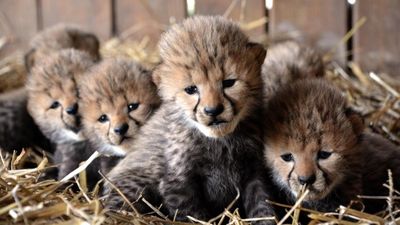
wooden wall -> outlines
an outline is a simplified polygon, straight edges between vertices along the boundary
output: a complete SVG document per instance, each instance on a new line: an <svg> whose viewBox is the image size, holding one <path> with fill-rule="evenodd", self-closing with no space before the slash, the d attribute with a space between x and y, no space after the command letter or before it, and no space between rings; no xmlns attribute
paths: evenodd
<svg viewBox="0 0 400 225"><path fill-rule="evenodd" d="M268 10L265 6L265 0L195 0L195 14L216 15L223 15L246 24L258 24L255 29L245 31L255 40L261 40L266 36L277 38L287 35L317 46L326 51L332 51L335 59L344 64L349 60L353 60L361 65L365 71L372 71L385 72L395 76L400 76L400 31L398 27L400 23L400 0L357 0L356 5L349 5L346 0L274 0L272 9ZM98 35L103 42L113 36L122 34L131 38L140 39L146 36L155 44L159 36L170 24L180 21L188 16L186 0L70 0L66 1L44 0L0 0L0 43L6 36L11 43L5 46L0 45L0 57L15 49L25 49L30 38L39 31L60 22L76 23ZM365 23L350 40L352 43L341 43L340 41L353 25L363 17L367 19ZM268 24L263 22L268 17Z"/></svg>

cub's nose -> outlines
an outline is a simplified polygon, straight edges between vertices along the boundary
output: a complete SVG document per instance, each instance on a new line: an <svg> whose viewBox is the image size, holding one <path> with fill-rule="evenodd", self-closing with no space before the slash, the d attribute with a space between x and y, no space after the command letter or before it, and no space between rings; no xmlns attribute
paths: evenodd
<svg viewBox="0 0 400 225"><path fill-rule="evenodd" d="M204 110L205 114L209 116L217 116L223 112L224 110L224 108L222 104L220 104L215 107L205 107Z"/></svg>
<svg viewBox="0 0 400 225"><path fill-rule="evenodd" d="M316 177L314 173L313 175L307 176L300 176L299 175L298 180L301 185L311 185L316 181Z"/></svg>
<svg viewBox="0 0 400 225"><path fill-rule="evenodd" d="M128 131L129 127L130 126L126 123L125 123L120 126L114 129L114 132L119 135L122 136Z"/></svg>
<svg viewBox="0 0 400 225"><path fill-rule="evenodd" d="M73 115L77 114L78 110L78 104L76 103L71 106L67 108L66 109L67 114L72 115Z"/></svg>

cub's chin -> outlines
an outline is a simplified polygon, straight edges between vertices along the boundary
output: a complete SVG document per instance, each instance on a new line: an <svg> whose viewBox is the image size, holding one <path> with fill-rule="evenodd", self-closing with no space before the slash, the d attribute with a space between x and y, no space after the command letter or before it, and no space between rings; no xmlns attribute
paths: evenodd
<svg viewBox="0 0 400 225"><path fill-rule="evenodd" d="M221 138L233 133L239 121L235 119L229 122L225 121L214 121L210 122L207 124L203 124L196 122L195 123L196 127L200 130L200 132L204 134L205 136L213 138Z"/></svg>
<svg viewBox="0 0 400 225"><path fill-rule="evenodd" d="M325 198L330 192L331 188L329 187L325 187L320 190L321 189L316 189L316 188L312 186L307 188L309 191L307 195L306 197L305 195L304 201L319 201ZM301 186L299 184L298 188L292 188L291 191L296 198L297 198L301 197L299 195L301 190Z"/></svg>
<svg viewBox="0 0 400 225"><path fill-rule="evenodd" d="M109 144L100 144L98 150L101 153L108 156L124 157L129 151L129 147L132 146L133 138L126 138L128 139L124 139L120 144L116 145L108 143Z"/></svg>

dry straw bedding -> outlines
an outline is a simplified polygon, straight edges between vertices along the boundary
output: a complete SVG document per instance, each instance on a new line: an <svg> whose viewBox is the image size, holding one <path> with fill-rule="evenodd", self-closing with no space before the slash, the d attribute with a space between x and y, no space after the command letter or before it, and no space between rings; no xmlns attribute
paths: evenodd
<svg viewBox="0 0 400 225"><path fill-rule="evenodd" d="M187 224L168 219L157 210L157 206L153 206L154 212L148 215L138 215L133 209L129 212L113 212L103 209L98 187L91 191L87 190L84 170L71 181L63 183L57 181L42 179L43 172L52 166L48 163L48 157L39 152L28 149L19 154L9 155L1 154L0 159L0 224L58 224L62 225L75 224ZM400 84L386 74L364 73L355 63L350 63L347 69L334 62L327 69L327 78L344 92L352 107L361 112L370 130L381 134L395 143L400 145L400 109L399 105L400 93ZM307 194L306 190L294 206L277 205L281 207L286 207L288 212L286 218L291 217L295 225L300 211L308 212L311 219L311 224L323 223L342 224L396 224L400 219L400 210L393 204L400 194L395 190L391 189L390 196L382 198L382 201L388 201L389 205L387 210L376 215L367 214L347 206L342 206L334 212L324 213L301 208L301 199ZM104 56L123 55L133 58L150 66L155 65L158 61L157 51L148 47L148 40L144 39L139 42L130 42L115 38L105 43L101 49ZM21 55L16 54L3 59L0 63L0 92L23 85L25 73ZM192 223L205 224L220 224L228 218L231 224L247 224L252 221L272 218L264 218L242 219L236 210L227 205L227 210L219 216L209 221L199 221L191 217ZM249 24L251 28L267 20L263 19ZM25 168L27 162L33 163L38 166L29 169ZM72 188L74 182L79 188ZM387 186L391 184L390 179ZM283 224L283 220L278 222Z"/></svg>

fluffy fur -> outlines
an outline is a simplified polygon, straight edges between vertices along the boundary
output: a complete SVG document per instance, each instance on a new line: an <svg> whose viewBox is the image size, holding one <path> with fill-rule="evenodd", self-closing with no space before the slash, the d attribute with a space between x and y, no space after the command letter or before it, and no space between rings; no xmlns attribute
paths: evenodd
<svg viewBox="0 0 400 225"><path fill-rule="evenodd" d="M307 46L298 43L294 41L282 41L284 42L279 42L269 47L262 69L262 75L264 83L264 94L266 99L270 98L277 90L285 84L301 79L307 79L320 77L324 77L325 67L322 58L317 51Z"/></svg>
<svg viewBox="0 0 400 225"><path fill-rule="evenodd" d="M100 152L106 154L111 155L124 156L129 150L134 140L139 129L149 118L155 109L159 106L160 102L155 84L152 81L151 72L136 62L126 59L107 59L93 68L81 83L80 94L82 113L83 132L93 147ZM122 126L126 126L126 130L120 131ZM101 120L102 115L104 120Z"/></svg>
<svg viewBox="0 0 400 225"><path fill-rule="evenodd" d="M159 46L162 62L154 73L154 79L158 85L163 102L160 108L142 129L133 147L137 150L126 156L109 175L111 180L131 201L135 201L142 192L147 199L161 196L155 204L161 202L171 217L178 211L177 216L178 220L187 220L187 215L206 220L222 212L227 205L232 202L239 190L241 195L238 205L245 217L261 217L273 214L272 209L264 200L269 197L261 177L262 159L262 136L258 121L261 115L258 107L262 98L261 66L266 53L262 46L250 42L237 25L220 17L192 17L173 27L162 36ZM111 192L106 206L114 208L122 205L123 201L116 192ZM221 105L224 110L207 114L205 108L216 108ZM134 204L143 212L146 207L139 201Z"/></svg>
<svg viewBox="0 0 400 225"><path fill-rule="evenodd" d="M26 68L29 72L34 65L38 63L42 58L46 58L50 54L59 51L63 49L67 49L71 48L84 51L90 55L94 61L98 61L100 59L99 46L100 46L98 38L93 34L79 28L73 25L65 24L59 24L48 28L34 36L30 43L30 50L26 53L25 58L25 62Z"/></svg>
<svg viewBox="0 0 400 225"><path fill-rule="evenodd" d="M52 147L48 139L44 137L40 130L34 122L32 118L27 111L26 107L27 101L27 94L24 88L19 89L0 95L0 122L1 126L0 133L0 148L8 152L11 152L15 150L19 151L23 148L32 147L38 147L47 151L51 151Z"/></svg>
<svg viewBox="0 0 400 225"><path fill-rule="evenodd" d="M78 93L77 82L79 82L83 75L93 64L92 58L85 52L70 49L60 51L41 61L41 63L33 68L32 72L27 81L28 99L28 111L45 136L57 145L56 150L56 163L61 163L58 176L60 179L77 167L80 161L71 160L70 154L79 154L79 151L86 151L85 144L79 143L84 141L83 137L80 131L80 120L78 100Z"/></svg>
<svg viewBox="0 0 400 225"><path fill-rule="evenodd" d="M37 127L27 110L27 91L22 88L20 90L0 95L0 111L2 115L0 118L0 147L9 152L16 150L20 150L25 147L32 147L37 146L46 151L53 152L53 148L50 146L49 142ZM99 42L96 36L71 25L60 24L44 30L33 37L30 44L30 49L25 57L25 63L27 71L31 71L33 66L38 63L43 58L47 58L52 54L64 49L74 48L87 52L94 61L100 60L99 47Z"/></svg>
<svg viewBox="0 0 400 225"><path fill-rule="evenodd" d="M347 205L352 199L357 199L357 195L365 194L370 195L382 195L385 191L382 185L387 177L386 170L392 168L396 178L399 174L400 149L381 137L364 132L362 118L347 107L346 101L339 91L322 80L298 81L283 88L269 101L265 119L266 134L265 141L265 159L268 165L272 170L272 176L277 186L286 192L289 201L293 202L297 198L302 185L306 185L310 192L305 200L305 206L328 212L334 210L340 205ZM372 207L379 208L383 205L368 205L367 201L367 211L371 212ZM399 187L397 182L395 187Z"/></svg>

